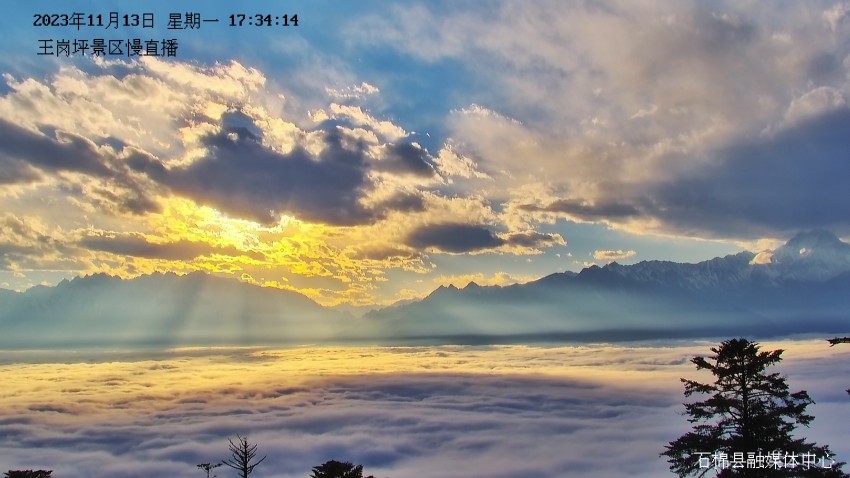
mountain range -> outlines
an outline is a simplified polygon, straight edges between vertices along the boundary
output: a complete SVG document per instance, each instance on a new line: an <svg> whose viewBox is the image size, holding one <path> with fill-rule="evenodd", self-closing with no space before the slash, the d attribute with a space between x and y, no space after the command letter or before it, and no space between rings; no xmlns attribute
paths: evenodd
<svg viewBox="0 0 850 478"><path fill-rule="evenodd" d="M556 273L525 284L483 287L471 282L465 288L441 287L422 300L377 310L360 318L328 309L295 292L260 287L199 273L185 275L157 274L126 280L100 274L63 281L54 287L36 286L22 293L0 290L0 345L8 347L35 347L130 344L147 345L195 345L366 341L379 343L490 343L540 341L603 341L681 337L710 337L734 335L777 336L795 333L845 334L850 328L850 246L828 231L802 232L774 251L744 252L693 264L650 260L631 265L611 264L586 268L579 272Z"/></svg>
<svg viewBox="0 0 850 478"><path fill-rule="evenodd" d="M204 345L242 345L258 343L277 343L325 340L334 336L344 325L347 315L323 307L303 295L285 290L259 287L238 281L197 272L182 276L171 273L147 275L128 280L101 274L64 280L55 286L35 286L22 293L0 290L0 326L3 332L0 338L0 345L18 348L129 345L152 346Z"/></svg>
<svg viewBox="0 0 850 478"><path fill-rule="evenodd" d="M755 253L746 251L693 264L664 261L644 261L627 267L614 262L603 267L591 266L578 273L568 272L553 274L532 282L504 287L482 287L472 283L461 289L452 286L440 287L420 302L373 312L366 317L380 324L388 337L441 341L453 339L474 342L526 340L609 340L736 335L774 336L795 333L835 333L850 329L850 246L829 232L817 230L798 234L777 250Z"/></svg>

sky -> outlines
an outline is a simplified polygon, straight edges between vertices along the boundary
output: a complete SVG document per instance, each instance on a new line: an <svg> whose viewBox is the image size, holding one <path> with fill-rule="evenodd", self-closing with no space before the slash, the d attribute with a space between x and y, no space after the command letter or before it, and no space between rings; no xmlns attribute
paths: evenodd
<svg viewBox="0 0 850 478"><path fill-rule="evenodd" d="M850 2L665 1L322 1L205 2L146 1L68 1L41 5L21 1L9 6L0 21L6 34L0 62L0 287L17 290L99 271L127 278L149 273L205 271L264 286L295 290L326 306L366 307L422 297L441 284L505 285L615 260L625 264L654 259L694 262L747 249L758 251L778 246L798 231L819 228L850 236L848 173L850 64ZM120 53L93 56L93 49L67 56L61 46L119 39ZM56 26L77 13L96 26ZM127 55L134 40L155 54ZM173 13L180 21L183 30L167 27ZM117 13L118 28L108 27L111 12ZM173 39L173 56L161 47ZM280 25L297 14L298 25Z"/></svg>
<svg viewBox="0 0 850 478"><path fill-rule="evenodd" d="M680 377L711 383L711 375L696 371L689 358L711 354L708 341L663 344L591 345L568 347L400 347L396 348L180 349L154 353L113 352L88 355L0 351L0 376L4 377L4 392L0 401L0 469L52 469L56 475L125 478L144 476L199 476L198 463L213 463L227 456L227 438L245 434L267 460L256 469L256 476L283 478L306 477L312 467L331 459L364 464L364 474L393 478L468 477L518 478L532 476L583 477L667 477L667 462L659 456L669 442L689 431ZM809 427L797 427L794 435L831 448L837 459L846 461L850 450L846 420L850 405L842 379L850 376L850 349L831 348L822 338L762 343L762 350L783 349L782 360L774 369L786 377L791 391L806 390L816 403L806 410L816 417ZM218 469L218 476L233 476L230 470Z"/></svg>

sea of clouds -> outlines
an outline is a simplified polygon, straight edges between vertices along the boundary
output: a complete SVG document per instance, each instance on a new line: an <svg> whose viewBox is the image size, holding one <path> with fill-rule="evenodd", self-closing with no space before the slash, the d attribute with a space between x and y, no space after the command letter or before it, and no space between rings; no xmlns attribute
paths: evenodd
<svg viewBox="0 0 850 478"><path fill-rule="evenodd" d="M312 467L331 459L354 461L379 478L512 477L670 477L666 462L658 456L665 444L687 431L680 376L709 382L710 376L696 371L689 358L710 353L711 342L667 342L650 344L559 346L336 347L184 349L153 352L0 352L0 470L51 468L56 477L94 477L205 476L195 465L227 458L227 438L243 433L267 457L252 477L308 477ZM809 409L817 417L811 427L797 430L799 435L832 447L839 460L850 460L850 432L845 425L850 409L850 346L830 348L824 340L803 339L762 343L764 349L785 349L778 371L786 375L792 390L806 389L817 403ZM225 467L214 470L219 477L236 476Z"/></svg>

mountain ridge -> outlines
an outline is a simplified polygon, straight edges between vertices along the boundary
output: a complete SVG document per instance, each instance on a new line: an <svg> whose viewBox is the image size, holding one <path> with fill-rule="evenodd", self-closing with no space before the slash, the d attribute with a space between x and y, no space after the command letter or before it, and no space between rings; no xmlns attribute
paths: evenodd
<svg viewBox="0 0 850 478"><path fill-rule="evenodd" d="M127 280L101 273L62 281L54 286L36 286L22 293L0 289L0 324L4 331L0 344L15 346L48 346L134 343L155 345L289 343L356 340L363 341L425 340L448 342L513 337L538 337L543 340L591 337L595 340L738 333L780 333L847 331L850 309L850 246L827 231L810 231L796 235L774 251L742 252L695 263L650 260L626 266L615 262L574 272L557 272L527 283L507 286L482 286L472 281L462 288L451 285L438 287L421 300L389 306L358 317L328 309L297 292L263 287L198 272L181 276L173 273L156 273Z"/></svg>
<svg viewBox="0 0 850 478"><path fill-rule="evenodd" d="M62 281L55 286L37 286L11 297L0 296L4 306L0 311L0 323L4 331L0 343L33 346L90 345L104 343L129 343L161 346L201 344L245 344L326 339L335 335L346 315L322 307L307 297L292 291L260 287L234 280L198 273L181 276L171 273L143 275L132 279L125 279L100 273Z"/></svg>
<svg viewBox="0 0 850 478"><path fill-rule="evenodd" d="M528 283L475 289L475 296L457 288L442 288L420 301L388 311L382 309L366 314L367 318L394 327L393 335L411 337L443 337L458 333L470 335L487 333L478 324L491 323L490 333L527 334L536 330L547 330L558 336L579 336L593 330L606 331L637 329L634 337L650 336L653 332L678 330L685 336L698 330L722 334L737 332L753 333L766 326L777 332L824 331L846 330L850 309L850 246L827 231L809 231L798 234L771 254L769 260L755 262L759 254L747 251L694 263L651 260L626 266L613 262L603 266L591 266L578 272L554 273ZM801 245L808 250L793 255L791 251Z"/></svg>

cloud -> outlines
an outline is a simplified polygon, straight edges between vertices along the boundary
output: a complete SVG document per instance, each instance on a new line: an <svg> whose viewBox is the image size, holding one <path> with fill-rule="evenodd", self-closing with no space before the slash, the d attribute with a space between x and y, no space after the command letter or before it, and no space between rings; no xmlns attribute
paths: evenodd
<svg viewBox="0 0 850 478"><path fill-rule="evenodd" d="M786 226L763 220L761 227L703 222L694 227L673 204L673 215L665 212L669 198L658 196L658 184L688 184L700 170L740 168L745 176L751 166L743 156L729 157L726 152L803 122L825 118L846 109L849 43L846 7L826 1L763 11L750 4L722 2L709 8L698 2L609 2L604 9L580 3L537 2L503 1L484 11L476 5L457 6L449 12L419 4L392 8L392 24L374 17L374 28L353 37L368 45L381 44L431 64L460 64L463 78L489 78L470 92L470 106L457 108L446 118L453 151L462 158L474 158L476 169L494 179L491 187L477 189L494 204L544 177L551 198L532 205L525 199L527 218L533 222L562 217L583 222L603 222L632 232L751 239L782 236L791 228L832 227L837 221L819 221L791 213ZM830 156L833 145L799 138L808 145L807 155L778 159L783 165L764 172L768 178L785 166L805 170L808 155ZM711 216L715 202L686 201L697 217ZM722 177L703 176L706 193L712 180L717 191L727 188ZM753 200L768 203L769 194Z"/></svg>
<svg viewBox="0 0 850 478"><path fill-rule="evenodd" d="M157 211L160 207L154 197L155 193L147 182L133 176L110 147L100 147L88 139L74 134L45 127L52 137L26 129L0 117L0 165L4 165L4 172L0 173L0 184L24 184L44 179L46 174L59 179L59 187L74 195L85 197L105 210L115 213L141 214ZM138 162L139 153L131 150L128 160Z"/></svg>
<svg viewBox="0 0 850 478"><path fill-rule="evenodd" d="M447 144L432 161L439 167L440 172L448 176L454 176L462 178L492 179L486 174L478 170L477 164L470 158L462 156L456 153L452 145Z"/></svg>
<svg viewBox="0 0 850 478"><path fill-rule="evenodd" d="M368 127L387 141L397 141L409 135L405 130L389 121L377 119L365 111L359 106L343 105L332 103L329 108L335 118L341 118L349 120L355 125Z"/></svg>
<svg viewBox="0 0 850 478"><path fill-rule="evenodd" d="M10 213L0 214L0 270L36 270L45 268L55 270L77 270L81 265L72 248L68 245L65 237L53 231L39 220L31 217L20 217Z"/></svg>
<svg viewBox="0 0 850 478"><path fill-rule="evenodd" d="M272 478L293 478L307 475L311 467L333 458L364 464L364 471L378 476L438 478L443 476L517 478L531 476L566 476L654 477L667 473L667 464L658 456L664 445L691 427L681 415L683 398L680 377L698 378L689 358L707 354L712 343L664 343L628 346L594 345L563 347L358 347L271 349L190 349L143 353L123 352L35 352L5 351L1 354L9 397L0 404L0 465L1 469L46 468L65 476L129 478L144 475L179 476L197 473L196 463L220 461L226 454L228 436L245 434L268 458L256 471ZM779 369L787 376L792 390L806 389L818 404L808 410L817 417L811 427L797 431L813 441L830 444L841 460L849 454L846 427L828 417L846 415L849 404L835 376L849 373L847 353L817 340L766 343L764 350L785 349Z"/></svg>
<svg viewBox="0 0 850 478"><path fill-rule="evenodd" d="M637 255L636 251L632 250L595 250L593 253L594 260L598 260L611 261L627 259L631 258Z"/></svg>
<svg viewBox="0 0 850 478"><path fill-rule="evenodd" d="M421 195L413 193L398 192L386 199L378 203L378 209L383 210L390 210L404 212L422 212L426 210L425 201Z"/></svg>
<svg viewBox="0 0 850 478"><path fill-rule="evenodd" d="M348 100L355 99L362 99L370 95L376 94L380 92L379 88L366 82L361 82L361 84L356 86L351 86L343 88L334 88L326 87L326 91L328 95L335 98Z"/></svg>
<svg viewBox="0 0 850 478"><path fill-rule="evenodd" d="M505 241L497 236L487 227L474 225L453 223L420 226L411 232L406 239L406 244L419 249L430 249L453 253L463 253L496 248L505 244Z"/></svg>
<svg viewBox="0 0 850 478"><path fill-rule="evenodd" d="M106 252L117 255L172 260L190 261L202 255L218 254L236 257L241 256L248 256L260 260L266 258L262 255L251 251L241 250L233 246L215 247L206 243L187 240L159 243L149 241L144 235L137 233L126 233L122 234L104 231L88 231L76 243L81 247L92 250Z"/></svg>
<svg viewBox="0 0 850 478"><path fill-rule="evenodd" d="M31 131L14 124L0 117L0 154L6 161L15 160L49 171L72 171L86 173L98 176L106 176L110 175L110 169L104 165L103 159L92 142L79 136L57 131L55 139Z"/></svg>
<svg viewBox="0 0 850 478"><path fill-rule="evenodd" d="M430 177L435 175L435 169L433 163L433 158L419 145L415 143L400 143L387 145L384 157L378 165L380 169L398 174L408 174L423 177Z"/></svg>
<svg viewBox="0 0 850 478"><path fill-rule="evenodd" d="M217 63L208 67L194 65L187 63L162 61L152 57L145 56L140 60L139 65L168 83L172 84L183 90L204 92L212 95L244 101L254 92L260 89L267 82L265 77L258 69L246 67L234 60L227 63Z"/></svg>
<svg viewBox="0 0 850 478"><path fill-rule="evenodd" d="M472 2L444 9L420 2L398 5L364 19L362 10L352 11L343 56L305 38L269 44L270 55L251 68L240 62L162 61L153 58L71 65L31 78L6 75L1 100L0 176L4 207L18 217L30 215L56 227L56 236L85 227L138 234L151 244L174 246L146 249L146 244L89 243L105 249L137 251L150 260L122 266L107 250L76 248L75 260L129 275L193 254L193 245L238 237L232 246L270 254L265 266L234 261L170 264L175 267L206 267L254 278L261 283L284 283L329 301L392 297L420 275L445 266L422 262L426 252L532 254L566 243L560 235L544 233L543 224L566 231L563 221L592 222L635 233L746 239L783 236L790 230L811 227L846 228L836 205L847 199L821 170L833 168L840 140L816 141L783 154L780 137L847 110L847 8L822 1L765 10L748 3L650 2L611 1L603 9L585 3L504 1L486 7ZM168 226L170 205L180 200L211 215L197 225ZM298 239L266 232L299 220ZM799 187L783 169L824 188ZM741 149L777 158L750 162ZM782 191L801 191L799 200L774 196ZM190 229L193 238L182 244L178 235ZM382 52L400 68L389 71ZM818 157L807 171L803 158Z"/></svg>
<svg viewBox="0 0 850 478"><path fill-rule="evenodd" d="M169 171L166 182L177 192L240 217L247 217L262 223L275 223L281 214L289 214L320 223L343 225L362 224L373 219L372 214L360 205L359 199L362 189L366 187L366 165L363 151L345 149L337 133L327 133L324 138L324 147L317 157L300 148L286 154L275 152L265 147L249 135L233 131L223 131L202 139L208 150L207 155L187 166Z"/></svg>
<svg viewBox="0 0 850 478"><path fill-rule="evenodd" d="M850 126L850 111L842 110L805 121L762 138L742 142L716 152L717 160L676 180L660 184L649 202L650 212L679 229L701 231L705 234L732 235L748 233L752 236L780 231L791 232L801 229L830 229L840 233L848 233L846 209L842 206L850 201L850 194L843 180L850 172L845 153L850 145L846 132Z"/></svg>
<svg viewBox="0 0 850 478"><path fill-rule="evenodd" d="M3 155L0 159L0 186L4 185L19 184L28 184L38 180L42 177L35 168L23 162Z"/></svg>
<svg viewBox="0 0 850 478"><path fill-rule="evenodd" d="M819 87L805 93L792 101L784 118L791 124L830 113L837 110L846 109L846 100L842 91L836 88L824 87Z"/></svg>
<svg viewBox="0 0 850 478"><path fill-rule="evenodd" d="M417 249L454 253L480 252L490 250L509 251L519 254L532 254L537 252L539 248L555 245L566 245L564 239L558 234L530 232L497 234L485 226L457 223L422 224L409 233L405 240L406 244Z"/></svg>
<svg viewBox="0 0 850 478"><path fill-rule="evenodd" d="M524 233L514 233L505 235L502 237L506 245L515 247L519 249L530 250L535 250L541 247L556 245L566 246L566 242L559 234L530 232Z"/></svg>
<svg viewBox="0 0 850 478"><path fill-rule="evenodd" d="M772 257L773 253L769 251L762 251L757 254L754 257L750 262L751 265L755 265L772 264Z"/></svg>
<svg viewBox="0 0 850 478"><path fill-rule="evenodd" d="M616 202L611 202L595 204L573 199L559 199L545 205L524 204L518 205L519 210L530 212L544 212L562 214L575 218L582 221L595 221L604 219L613 220L638 216L641 214L637 207L631 204Z"/></svg>

